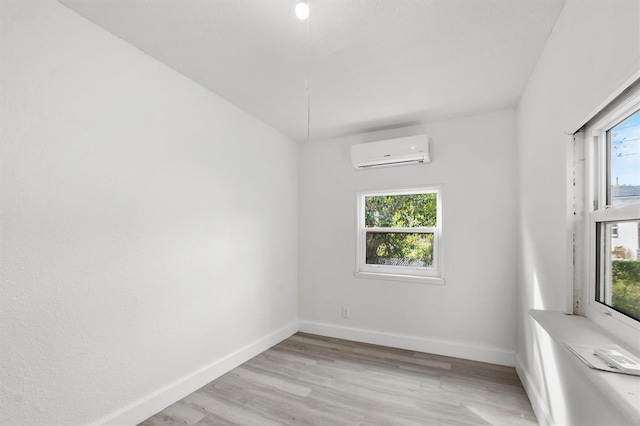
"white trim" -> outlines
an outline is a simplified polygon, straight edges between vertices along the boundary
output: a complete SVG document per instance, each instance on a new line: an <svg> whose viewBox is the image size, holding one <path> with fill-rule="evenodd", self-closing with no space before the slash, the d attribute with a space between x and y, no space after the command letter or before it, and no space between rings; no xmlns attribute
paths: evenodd
<svg viewBox="0 0 640 426"><path fill-rule="evenodd" d="M636 87L634 90L625 95L626 97L623 101L618 104L612 104L609 111L603 111L603 116L596 121L588 124L591 133L586 136L598 136L605 133L630 116L638 109L638 105L640 101L640 87Z"/></svg>
<svg viewBox="0 0 640 426"><path fill-rule="evenodd" d="M319 335L396 348L441 355L513 367L515 360L515 354L513 350L505 349L476 342L455 340L448 340L377 331L359 328L338 326L333 324L323 323L305 320L299 320L300 331Z"/></svg>
<svg viewBox="0 0 640 426"><path fill-rule="evenodd" d="M598 222L614 222L636 220L640 217L640 205L636 204L635 205L623 206L610 209L595 211L591 213L592 224L594 225Z"/></svg>
<svg viewBox="0 0 640 426"><path fill-rule="evenodd" d="M565 282L565 286L573 292L572 298L574 303L574 308L572 314L580 315L584 315L584 298L586 294L583 287L588 283L588 271L589 258L586 252L587 243L585 238L588 234L588 225L585 219L585 205L592 203L592 198L585 192L585 188L592 187L585 181L586 171L586 161L587 149L586 149L584 132L580 131L574 135L573 167L572 167L574 179L573 186L573 219L568 222L572 224L574 236L572 249L573 252L567 263L572 270L573 280Z"/></svg>
<svg viewBox="0 0 640 426"><path fill-rule="evenodd" d="M222 358L218 359L203 367L147 395L92 423L94 425L120 425L137 424L159 412L168 406L181 399L198 389L296 333L298 329L298 321L295 320L283 327L237 350Z"/></svg>
<svg viewBox="0 0 640 426"><path fill-rule="evenodd" d="M545 426L554 424L553 419L550 413L549 408L545 400L534 385L535 383L518 354L515 354L515 368L519 378L531 403L534 412L540 425Z"/></svg>
<svg viewBox="0 0 640 426"><path fill-rule="evenodd" d="M392 274L382 273L360 272L354 272L354 276L357 278L370 279L374 279L392 281L397 281L418 283L422 284L445 285L445 279L440 277L418 276L408 275Z"/></svg>
<svg viewBox="0 0 640 426"><path fill-rule="evenodd" d="M354 341L441 355L507 366L514 366L515 355L513 351L475 342L446 340L375 331L357 328L344 327L310 321L300 320L291 322L285 326L179 379L91 423L93 425L120 425L137 424L152 416L177 401L289 337L299 331L330 337L341 338ZM522 380L527 390L527 383Z"/></svg>
<svg viewBox="0 0 640 426"><path fill-rule="evenodd" d="M602 102L589 114L576 125L570 128L570 131L566 134L571 134L575 133L581 129L584 125L590 121L600 113L610 104L614 101L625 91L633 85L640 80L640 69L635 72L621 85L609 96Z"/></svg>
<svg viewBox="0 0 640 426"><path fill-rule="evenodd" d="M567 260L574 259L575 250L576 219L575 214L576 210L575 205L575 170L574 147L576 136L571 134L566 141L566 185L567 189L566 206L566 251L565 255ZM574 314L574 262L567 261L565 267L565 303L564 312L568 314Z"/></svg>

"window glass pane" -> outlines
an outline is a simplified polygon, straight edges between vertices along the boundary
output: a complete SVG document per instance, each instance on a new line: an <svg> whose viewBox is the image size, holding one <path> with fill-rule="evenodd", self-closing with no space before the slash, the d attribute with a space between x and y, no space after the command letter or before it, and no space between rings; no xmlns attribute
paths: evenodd
<svg viewBox="0 0 640 426"><path fill-rule="evenodd" d="M433 263L433 245L434 237L433 233L366 232L366 263L374 265L388 265L418 267L430 267Z"/></svg>
<svg viewBox="0 0 640 426"><path fill-rule="evenodd" d="M602 248L601 260L599 262L599 277L596 293L596 300L607 305L616 310L640 321L640 220L627 221L602 223L599 226L600 243Z"/></svg>
<svg viewBox="0 0 640 426"><path fill-rule="evenodd" d="M401 227L436 227L437 223L437 193L429 193L425 194L390 195L378 196L365 196L365 227L369 228L378 227L396 228Z"/></svg>
<svg viewBox="0 0 640 426"><path fill-rule="evenodd" d="M612 128L608 133L609 148L608 153L609 158L608 195L608 205L621 206L640 203L640 110L633 115Z"/></svg>

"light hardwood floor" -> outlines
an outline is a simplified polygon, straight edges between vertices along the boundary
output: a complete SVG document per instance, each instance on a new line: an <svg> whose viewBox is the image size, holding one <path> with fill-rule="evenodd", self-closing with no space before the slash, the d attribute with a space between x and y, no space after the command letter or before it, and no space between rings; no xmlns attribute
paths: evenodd
<svg viewBox="0 0 640 426"><path fill-rule="evenodd" d="M538 425L530 403L513 368L305 334L298 333L203 387L190 395L143 422L142 426L167 425L343 425Z"/></svg>

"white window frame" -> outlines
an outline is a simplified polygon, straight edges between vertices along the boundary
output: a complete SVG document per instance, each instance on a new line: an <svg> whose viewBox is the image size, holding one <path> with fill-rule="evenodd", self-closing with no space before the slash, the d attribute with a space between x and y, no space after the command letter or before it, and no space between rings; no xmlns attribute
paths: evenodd
<svg viewBox="0 0 640 426"><path fill-rule="evenodd" d="M585 303L578 303L578 314L582 314L614 336L624 341L636 349L640 351L640 322L611 308L596 300L597 268L597 251L602 248L597 247L596 230L598 223L614 222L640 219L640 205L613 207L607 205L607 132L640 109L640 89L636 88L624 95L622 100L615 101L607 107L593 120L584 127L584 174L582 182L576 182L576 192L582 185L584 192L584 221L582 230L584 237L582 262L576 261L576 268L587 268L586 272L576 270L576 290L582 293L580 298Z"/></svg>
<svg viewBox="0 0 640 426"><path fill-rule="evenodd" d="M354 276L358 278L378 279L444 285L445 281L442 270L444 253L442 241L443 218L442 211L444 190L442 185L425 185L425 186L364 191L356 193L357 213L356 238L356 262ZM376 196L395 195L424 194L427 193L435 193L437 198L436 206L437 222L435 227L413 228L393 228L393 232L416 232L433 233L433 262L431 267L414 267L375 265L366 264L366 232L375 228L365 228L365 197Z"/></svg>

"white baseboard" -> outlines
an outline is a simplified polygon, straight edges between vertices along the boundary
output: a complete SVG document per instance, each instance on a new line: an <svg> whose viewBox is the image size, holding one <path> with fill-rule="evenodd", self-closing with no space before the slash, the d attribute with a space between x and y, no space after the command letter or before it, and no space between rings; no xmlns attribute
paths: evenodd
<svg viewBox="0 0 640 426"><path fill-rule="evenodd" d="M93 423L95 425L135 425L141 422L217 378L294 334L298 331L298 321L293 321L285 326L222 358L214 361L208 365L155 391Z"/></svg>
<svg viewBox="0 0 640 426"><path fill-rule="evenodd" d="M514 351L471 342L436 339L355 328L339 326L331 324L299 320L299 331L314 334L391 347L441 355L501 365L514 367L515 355Z"/></svg>
<svg viewBox="0 0 640 426"><path fill-rule="evenodd" d="M213 361L208 365L187 375L92 423L96 425L133 425L137 424L245 362L294 334L298 331L361 342L448 356L507 366L514 366L515 356L512 351L470 342L452 341L389 333L356 328L344 327L323 323L300 320L291 323L220 359ZM536 414L541 419L531 397L528 385L523 380ZM521 378L529 376L522 372Z"/></svg>
<svg viewBox="0 0 640 426"><path fill-rule="evenodd" d="M540 425L545 426L554 424L547 405L535 386L531 377L519 356L516 353L516 366L515 364L516 371L522 383L526 393L530 401L534 412Z"/></svg>

